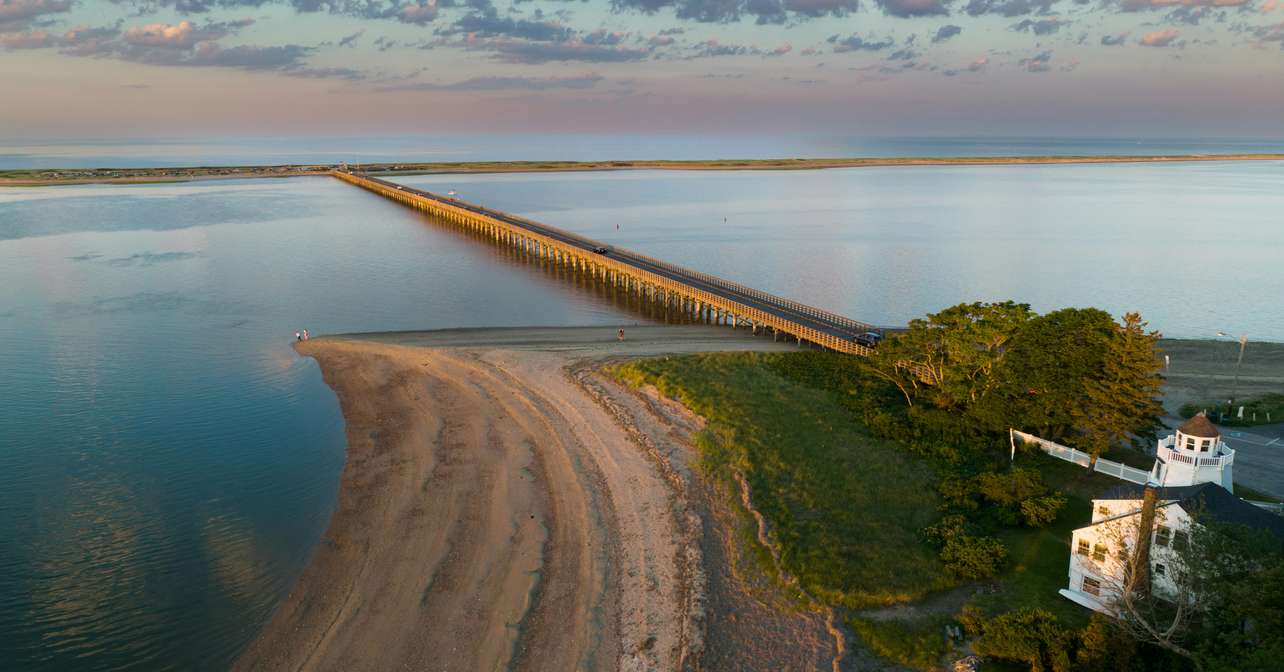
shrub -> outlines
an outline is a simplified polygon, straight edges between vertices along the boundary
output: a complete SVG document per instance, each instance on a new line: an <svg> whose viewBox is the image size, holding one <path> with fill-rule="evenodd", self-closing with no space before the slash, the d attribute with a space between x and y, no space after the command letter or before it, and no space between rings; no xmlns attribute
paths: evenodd
<svg viewBox="0 0 1284 672"><path fill-rule="evenodd" d="M1025 524L1030 527L1043 527L1052 523L1056 518L1060 510L1067 502L1066 497L1058 493L1028 499L1020 503L1020 509Z"/></svg>
<svg viewBox="0 0 1284 672"><path fill-rule="evenodd" d="M945 541L939 556L946 568L960 578L969 579L980 579L992 576L999 571L1007 555L1007 549L1000 540L994 537L975 537L965 534L958 534Z"/></svg>
<svg viewBox="0 0 1284 672"><path fill-rule="evenodd" d="M1071 668L1071 649L1074 639L1073 633L1065 629L1051 613L1041 609L1023 609L1001 615L983 625L983 633L973 646L977 653L1003 659L1018 661L1029 664L1031 672L1069 672Z"/></svg>
<svg viewBox="0 0 1284 672"><path fill-rule="evenodd" d="M956 508L969 511L978 509L978 505L974 498L975 487L971 479L947 474L938 485L938 491L947 504Z"/></svg>
<svg viewBox="0 0 1284 672"><path fill-rule="evenodd" d="M1002 506L1015 507L1025 500L1043 495L1046 491L1039 472L1032 469L1014 468L1006 472L989 472L978 475L976 479L977 490L980 495L990 502Z"/></svg>
<svg viewBox="0 0 1284 672"><path fill-rule="evenodd" d="M964 516L955 514L946 516L922 530L923 537L939 549L951 540L966 536L966 520Z"/></svg>

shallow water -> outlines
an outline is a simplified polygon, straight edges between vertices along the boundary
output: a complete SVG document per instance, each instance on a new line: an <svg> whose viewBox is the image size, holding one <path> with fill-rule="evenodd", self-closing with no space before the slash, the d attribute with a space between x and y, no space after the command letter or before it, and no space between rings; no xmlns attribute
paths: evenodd
<svg viewBox="0 0 1284 672"><path fill-rule="evenodd" d="M426 223L408 210L326 177L290 180L186 185L48 188L0 191L0 584L0 667L7 669L224 669L291 585L328 521L343 460L343 427L336 402L312 361L297 357L290 346L297 328L320 332L543 324L602 324L644 319L569 281L506 257L492 247Z"/></svg>
<svg viewBox="0 0 1284 672"><path fill-rule="evenodd" d="M319 333L477 326L618 324L650 319L643 307L581 278L540 267L329 177L286 180L0 190L0 658L6 669L222 669L249 640L297 576L328 520L343 459L343 420L316 367L289 348L295 328ZM1211 337L1219 329L1284 342L1284 236L1280 162L1175 165L856 169L815 172L640 172L407 177L408 182L508 210L880 324L894 324L959 301L1016 298L1043 310L1069 305L1097 305L1115 313L1136 309L1171 337Z"/></svg>

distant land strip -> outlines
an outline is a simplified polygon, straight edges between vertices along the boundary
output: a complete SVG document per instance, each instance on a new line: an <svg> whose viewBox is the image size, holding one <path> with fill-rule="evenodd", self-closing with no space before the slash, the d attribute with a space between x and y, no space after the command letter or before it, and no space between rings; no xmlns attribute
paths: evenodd
<svg viewBox="0 0 1284 672"><path fill-rule="evenodd" d="M593 161L520 161L415 163L409 162L350 164L362 172L375 175L600 171L649 169L668 170L811 170L833 168L915 166L942 166L1196 162L1219 161L1281 161L1284 154L1231 154L1052 156L881 157L829 159L681 160ZM290 164L263 166L212 166L132 168L63 168L0 170L0 186L31 186L97 183L156 183L211 179L234 179L325 175L340 164Z"/></svg>

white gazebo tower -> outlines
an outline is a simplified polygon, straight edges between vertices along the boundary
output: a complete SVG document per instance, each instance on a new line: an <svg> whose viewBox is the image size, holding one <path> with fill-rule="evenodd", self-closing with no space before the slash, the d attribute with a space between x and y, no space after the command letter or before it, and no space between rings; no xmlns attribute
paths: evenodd
<svg viewBox="0 0 1284 672"><path fill-rule="evenodd" d="M1175 433L1159 441L1156 455L1157 459L1151 473L1151 483L1165 487L1175 487L1196 485L1209 482L1217 484L1233 493L1232 468L1235 453L1222 440L1219 430L1201 413L1182 424Z"/></svg>

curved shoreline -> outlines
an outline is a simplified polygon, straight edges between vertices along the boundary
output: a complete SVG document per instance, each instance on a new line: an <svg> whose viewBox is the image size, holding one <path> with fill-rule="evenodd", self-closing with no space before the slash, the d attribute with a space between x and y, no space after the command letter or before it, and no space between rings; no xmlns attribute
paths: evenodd
<svg viewBox="0 0 1284 672"><path fill-rule="evenodd" d="M507 669L675 670L689 668L698 655L699 637L692 636L693 608L704 603L692 594L691 555L685 552L691 520L672 484L623 426L574 376L571 364L671 352L788 347L718 327L631 327L623 344L612 327L431 332L317 338L296 345L300 353L318 360L326 383L336 392L347 424L348 452L335 513L304 574L235 667L242 670Z"/></svg>

